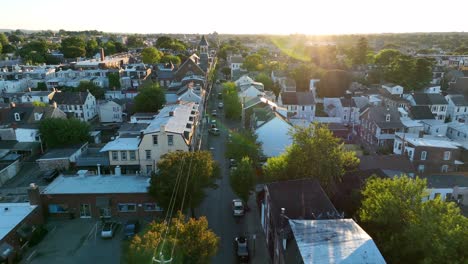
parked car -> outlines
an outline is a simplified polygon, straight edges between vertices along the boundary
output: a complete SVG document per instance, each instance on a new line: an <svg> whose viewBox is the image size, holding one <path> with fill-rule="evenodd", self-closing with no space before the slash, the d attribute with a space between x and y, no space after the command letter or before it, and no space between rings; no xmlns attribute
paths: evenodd
<svg viewBox="0 0 468 264"><path fill-rule="evenodd" d="M221 102L218 103L218 108L221 109L224 107L224 104Z"/></svg>
<svg viewBox="0 0 468 264"><path fill-rule="evenodd" d="M213 116L217 116L217 111L215 108L213 111L212 109L211 115Z"/></svg>
<svg viewBox="0 0 468 264"><path fill-rule="evenodd" d="M43 179L47 181L48 182L52 182L59 174L60 173L56 170L55 169L51 170L48 170L43 173Z"/></svg>
<svg viewBox="0 0 468 264"><path fill-rule="evenodd" d="M217 121L214 119L213 118L210 122L210 128L217 128Z"/></svg>
<svg viewBox="0 0 468 264"><path fill-rule="evenodd" d="M237 167L237 161L234 159L230 159L229 162L229 168Z"/></svg>
<svg viewBox="0 0 468 264"><path fill-rule="evenodd" d="M222 98L222 93L218 93L217 96L217 98L221 100Z"/></svg>
<svg viewBox="0 0 468 264"><path fill-rule="evenodd" d="M233 201L232 199L232 203L233 215L236 216L243 216L245 213L244 206L242 200L238 199L234 199Z"/></svg>
<svg viewBox="0 0 468 264"><path fill-rule="evenodd" d="M239 262L242 263L248 263L249 261L249 252L247 238L243 236L239 236L234 239L235 251Z"/></svg>
<svg viewBox="0 0 468 264"><path fill-rule="evenodd" d="M210 134L215 135L215 136L220 135L220 132L218 128L214 127L215 128L210 128L209 131Z"/></svg>
<svg viewBox="0 0 468 264"><path fill-rule="evenodd" d="M101 233L101 238L111 238L114 236L117 229L118 225L116 222L108 221L103 223Z"/></svg>
<svg viewBox="0 0 468 264"><path fill-rule="evenodd" d="M139 221L137 220L130 220L126 222L124 229L124 238L127 239L131 239L134 235L138 233L140 226Z"/></svg>

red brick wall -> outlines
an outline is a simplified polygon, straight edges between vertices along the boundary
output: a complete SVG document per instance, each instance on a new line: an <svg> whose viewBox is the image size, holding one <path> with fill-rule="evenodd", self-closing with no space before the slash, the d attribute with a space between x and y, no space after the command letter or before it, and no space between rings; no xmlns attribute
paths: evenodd
<svg viewBox="0 0 468 264"><path fill-rule="evenodd" d="M48 204L63 204L68 205L69 212L73 212L75 217L80 217L79 210L81 204L89 204L91 207L91 218L100 218L99 209L96 205L96 197L107 197L110 199L111 217L133 218L136 217L152 217L157 216L162 212L148 211L144 211L143 203L155 203L155 200L147 193L130 193L126 194L59 194L51 195L41 194L41 197L44 213L52 217L59 217L70 218L70 213L62 214L48 214ZM136 212L119 212L118 207L118 203L137 203ZM139 204L143 205L140 208Z"/></svg>

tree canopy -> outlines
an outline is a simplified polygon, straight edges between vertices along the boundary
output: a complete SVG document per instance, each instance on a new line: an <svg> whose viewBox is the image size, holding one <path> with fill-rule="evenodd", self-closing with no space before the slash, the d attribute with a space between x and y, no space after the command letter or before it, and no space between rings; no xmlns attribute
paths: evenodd
<svg viewBox="0 0 468 264"><path fill-rule="evenodd" d="M174 188L176 186L180 184L175 200L175 210L180 210L183 198L185 194L185 203L184 208L192 208L192 216L194 216L194 210L203 200L205 196L205 188L214 188L218 186L214 183L219 176L219 169L217 164L213 159L211 153L207 151L189 152L181 152L171 152L164 155L157 164L158 170L151 178L150 190L150 194L154 196L160 206L166 210L169 206ZM186 187L186 194L184 190ZM177 179L180 177L179 182Z"/></svg>
<svg viewBox="0 0 468 264"><path fill-rule="evenodd" d="M62 40L61 45L61 50L63 53L65 58L69 58L84 57L86 54L86 44L84 40L82 38L73 36L73 37L66 38Z"/></svg>
<svg viewBox="0 0 468 264"><path fill-rule="evenodd" d="M185 51L187 47L186 46L182 41L172 38L166 36L162 36L158 38L155 45L158 49L167 49L180 52Z"/></svg>
<svg viewBox="0 0 468 264"><path fill-rule="evenodd" d="M390 263L466 263L468 256L466 252L468 245L468 219L461 215L460 210L454 202L443 202L439 198L429 201L423 201L427 195L426 190L427 186L426 181L418 178L414 179L405 176L390 178L369 178L362 192L363 199L359 215L365 229L373 237L386 260Z"/></svg>
<svg viewBox="0 0 468 264"><path fill-rule="evenodd" d="M305 92L309 91L310 81L310 79L315 78L320 78L324 75L323 69L322 69L318 67L314 64L310 62L303 62L288 72L288 75L295 80L296 84L297 91L301 91ZM328 81L328 78L327 80L324 81Z"/></svg>
<svg viewBox="0 0 468 264"><path fill-rule="evenodd" d="M272 80L267 74L263 73L259 73L255 78L256 81L262 83L264 86L265 90L273 91L273 85L274 85Z"/></svg>
<svg viewBox="0 0 468 264"><path fill-rule="evenodd" d="M257 139L257 135L250 130L241 130L238 132L231 132L231 140L227 142L226 151L226 157L234 159L239 161L245 157L250 158L248 159L254 162L254 163L259 161L261 156L261 145Z"/></svg>
<svg viewBox="0 0 468 264"><path fill-rule="evenodd" d="M267 164L264 168L265 176L272 181L308 178L317 179L328 194L330 195L334 193L337 183L341 181L341 177L348 171L354 170L359 165L359 160L356 156L355 152L346 150L340 140L333 135L326 125L320 124L312 124L308 127L295 127L292 133L293 143L282 155L268 159Z"/></svg>
<svg viewBox="0 0 468 264"><path fill-rule="evenodd" d="M120 77L118 72L111 72L113 73L109 73L107 77L108 77L109 83L109 88L114 89L119 89L121 88Z"/></svg>
<svg viewBox="0 0 468 264"><path fill-rule="evenodd" d="M169 55L165 54L160 60L160 63L171 63L177 66L181 64L181 58L175 55Z"/></svg>
<svg viewBox="0 0 468 264"><path fill-rule="evenodd" d="M252 160L247 157L243 157L240 161L235 169L233 169L230 175L230 182L232 189L239 197L239 198L243 200L244 204L247 204L250 194L250 192L254 190L255 182L255 169Z"/></svg>
<svg viewBox="0 0 468 264"><path fill-rule="evenodd" d="M217 252L219 244L219 237L212 231L208 227L208 221L204 216L197 219L191 218L186 221L186 217L180 213L170 220L170 224L163 222L152 221L144 232L140 234L135 235L126 248L124 256L126 263L132 264L151 263L153 256L158 257L162 251L165 260L169 259L174 251L173 263L187 263L202 264L209 263L210 260ZM167 237L165 235L167 229Z"/></svg>
<svg viewBox="0 0 468 264"><path fill-rule="evenodd" d="M160 110L166 102L164 92L157 83L147 82L141 86L139 90L139 94L134 98L134 112L156 112Z"/></svg>
<svg viewBox="0 0 468 264"><path fill-rule="evenodd" d="M143 62L147 64L153 64L159 62L163 55L163 53L154 47L147 47L143 49L141 53L142 59Z"/></svg>
<svg viewBox="0 0 468 264"><path fill-rule="evenodd" d="M317 92L319 97L340 97L344 96L351 83L351 78L349 73L343 70L331 70L326 72L320 80L320 81L317 85Z"/></svg>
<svg viewBox="0 0 468 264"><path fill-rule="evenodd" d="M237 89L235 83L231 82L227 82L223 84L223 96L224 106L225 116L230 119L239 119L241 118L242 106L240 101L238 95Z"/></svg>
<svg viewBox="0 0 468 264"><path fill-rule="evenodd" d="M263 64L263 60L262 55L254 53L256 54L247 55L249 56L245 57L242 67L243 68L249 71L259 71L263 70L264 66Z"/></svg>
<svg viewBox="0 0 468 264"><path fill-rule="evenodd" d="M46 118L40 122L39 129L43 142L45 142L46 146L50 148L59 147L64 147L77 144L83 143L89 140L89 132L90 128L88 124L77 119L71 118L73 119Z"/></svg>

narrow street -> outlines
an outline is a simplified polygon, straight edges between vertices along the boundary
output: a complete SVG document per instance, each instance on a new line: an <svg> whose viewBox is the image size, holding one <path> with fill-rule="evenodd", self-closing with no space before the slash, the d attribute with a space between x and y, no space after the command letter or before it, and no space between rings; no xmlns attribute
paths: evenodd
<svg viewBox="0 0 468 264"><path fill-rule="evenodd" d="M213 258L212 263L216 264L220 263L225 264L237 263L237 258L234 249L234 238L239 235L243 235L249 237L249 244L251 259L250 263L269 263L265 243L265 239L260 224L259 214L255 202L255 197L253 194L249 202L250 211L243 217L237 220L233 215L231 205L231 201L237 197L233 192L230 186L229 179L229 168L225 153L226 144L229 131L239 126L239 123L225 120L224 115L224 111L217 108L218 100L215 98L218 92L215 88L209 102L208 112L214 109L218 110L218 116L214 118L218 121L218 127L222 133L218 136L209 135L207 144L202 144L213 153L214 159L218 161L221 168L221 177L217 182L218 188L213 190L211 189L207 190L207 195L203 203L196 211L197 216L207 216L210 228L220 237L220 243L217 255Z"/></svg>

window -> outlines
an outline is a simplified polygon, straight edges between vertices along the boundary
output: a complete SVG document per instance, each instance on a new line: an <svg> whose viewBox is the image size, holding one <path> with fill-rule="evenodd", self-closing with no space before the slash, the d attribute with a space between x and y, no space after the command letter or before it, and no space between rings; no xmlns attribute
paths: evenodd
<svg viewBox="0 0 468 264"><path fill-rule="evenodd" d="M130 160L136 160L136 152L134 151L129 151Z"/></svg>
<svg viewBox="0 0 468 264"><path fill-rule="evenodd" d="M441 172L443 172L443 173L448 171L448 165L443 165L441 168Z"/></svg>
<svg viewBox="0 0 468 264"><path fill-rule="evenodd" d="M445 200L445 201L449 201L452 200L452 193L446 193Z"/></svg>
<svg viewBox="0 0 468 264"><path fill-rule="evenodd" d="M14 117L15 121L20 121L21 120L20 115L19 113L14 113Z"/></svg>
<svg viewBox="0 0 468 264"><path fill-rule="evenodd" d="M387 114L386 117L386 122L390 122L390 114Z"/></svg>
<svg viewBox="0 0 468 264"><path fill-rule="evenodd" d="M48 208L49 213L67 213L69 209L67 204L50 204L49 203Z"/></svg>
<svg viewBox="0 0 468 264"><path fill-rule="evenodd" d="M158 145L158 136L157 135L153 135L153 143L154 145Z"/></svg>
<svg viewBox="0 0 468 264"><path fill-rule="evenodd" d="M146 154L146 159L149 160L151 159L151 150L145 150Z"/></svg>
<svg viewBox="0 0 468 264"><path fill-rule="evenodd" d="M154 203L145 203L144 206L144 211L163 211L163 209L156 205L158 204Z"/></svg>
<svg viewBox="0 0 468 264"><path fill-rule="evenodd" d="M121 160L127 160L127 152L125 151L121 151Z"/></svg>
<svg viewBox="0 0 468 264"><path fill-rule="evenodd" d="M451 154L450 156L451 152L449 151L445 151L444 154L444 160L450 160L450 158Z"/></svg>
<svg viewBox="0 0 468 264"><path fill-rule="evenodd" d="M422 151L421 154L421 160L426 160L427 154L427 152L426 151Z"/></svg>
<svg viewBox="0 0 468 264"><path fill-rule="evenodd" d="M441 112L445 111L445 106L441 106L440 109L440 111L443 111Z"/></svg>
<svg viewBox="0 0 468 264"><path fill-rule="evenodd" d="M132 203L124 204L125 203L120 203L119 202L118 207L119 212L135 212L136 210L136 204Z"/></svg>
<svg viewBox="0 0 468 264"><path fill-rule="evenodd" d="M116 151L112 151L112 160L118 160L118 152Z"/></svg>
<svg viewBox="0 0 468 264"><path fill-rule="evenodd" d="M442 193L435 193L434 198L435 199L440 198L441 194Z"/></svg>
<svg viewBox="0 0 468 264"><path fill-rule="evenodd" d="M418 171L419 173L423 173L425 169L425 166L423 165L419 165L418 167Z"/></svg>
<svg viewBox="0 0 468 264"><path fill-rule="evenodd" d="M431 110L432 112L436 112L437 110L437 106L432 106Z"/></svg>
<svg viewBox="0 0 468 264"><path fill-rule="evenodd" d="M302 111L305 111L305 106L302 106Z"/></svg>
<svg viewBox="0 0 468 264"><path fill-rule="evenodd" d="M167 137L168 141L168 145L172 146L174 144L173 139L173 135L168 135Z"/></svg>

